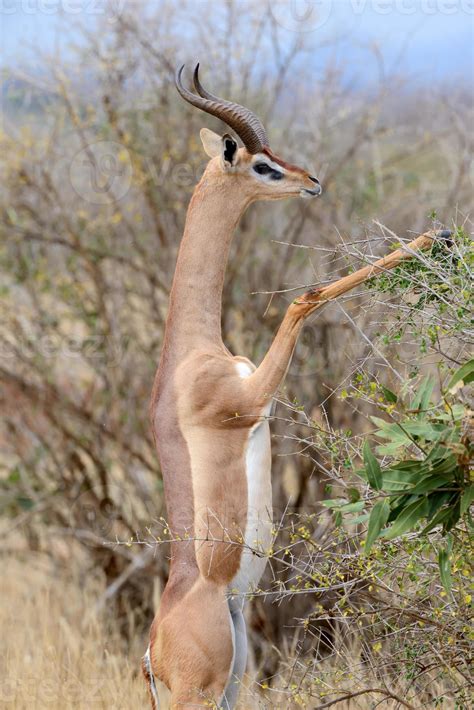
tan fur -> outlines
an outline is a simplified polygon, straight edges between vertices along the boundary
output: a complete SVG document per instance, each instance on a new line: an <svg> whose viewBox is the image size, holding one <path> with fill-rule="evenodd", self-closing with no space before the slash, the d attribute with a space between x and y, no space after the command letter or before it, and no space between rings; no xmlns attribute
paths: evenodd
<svg viewBox="0 0 474 710"><path fill-rule="evenodd" d="M280 162L287 170L285 178L270 185L255 179L250 170L255 157L240 148L235 166L227 170L220 155L212 158L191 199L171 293L163 348L153 390L150 413L163 475L169 527L172 537L170 574L150 636L152 674L171 690L171 708L204 706L206 701L220 704L229 676L233 655L232 627L226 591L239 570L248 506L245 455L250 429L257 423L284 375L308 306L292 304L263 363L246 379L240 377L235 364L243 359L233 357L223 344L221 336L221 297L229 248L235 227L247 206L256 199L280 199L315 187L305 171ZM204 135L208 152L216 143L207 131Z"/></svg>
<svg viewBox="0 0 474 710"><path fill-rule="evenodd" d="M231 637L229 629L229 610L221 587L201 576L190 591L162 620L151 654L152 665L156 676L170 688L172 693L172 707L186 707L193 704L201 706L208 700L217 701L221 696L227 680L233 653Z"/></svg>

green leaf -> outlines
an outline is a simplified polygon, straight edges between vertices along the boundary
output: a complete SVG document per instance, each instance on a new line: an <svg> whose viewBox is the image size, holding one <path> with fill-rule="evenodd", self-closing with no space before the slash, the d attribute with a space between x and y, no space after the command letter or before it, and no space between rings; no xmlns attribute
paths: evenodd
<svg viewBox="0 0 474 710"><path fill-rule="evenodd" d="M400 461L393 465L392 468L397 470L416 473L420 471L426 473L430 471L430 468L425 466L425 461L416 460L410 459L412 460L406 460Z"/></svg>
<svg viewBox="0 0 474 710"><path fill-rule="evenodd" d="M348 525L353 525L365 523L369 518L370 517L368 513L363 514L347 520L346 523Z"/></svg>
<svg viewBox="0 0 474 710"><path fill-rule="evenodd" d="M363 456L369 484L376 490L380 490L382 483L382 472L378 461L372 452L368 441L366 439L363 449Z"/></svg>
<svg viewBox="0 0 474 710"><path fill-rule="evenodd" d="M391 500L391 508L388 522L393 522L397 519L401 512L407 508L414 500L417 500L417 497L413 497L409 495L402 495L398 496Z"/></svg>
<svg viewBox="0 0 474 710"><path fill-rule="evenodd" d="M431 396L433 391L434 385L434 379L428 374L421 383L419 389L412 402L410 406L411 409L416 410L424 411L428 408Z"/></svg>
<svg viewBox="0 0 474 710"><path fill-rule="evenodd" d="M449 532L459 520L461 515L460 510L460 495L457 495L455 499L451 503L449 508L450 514L446 521L443 524L443 532Z"/></svg>
<svg viewBox="0 0 474 710"><path fill-rule="evenodd" d="M437 442L431 449L425 459L425 463L433 464L437 460L446 458L446 454L447 455L452 453L442 445Z"/></svg>
<svg viewBox="0 0 474 710"><path fill-rule="evenodd" d="M432 466L432 473L436 473L438 475L444 475L452 473L456 470L457 466L457 459L455 455L447 449L445 451L449 454L446 458L435 461ZM449 477L452 478L452 476Z"/></svg>
<svg viewBox="0 0 474 710"><path fill-rule="evenodd" d="M436 412L436 420L447 421L451 424L453 420L459 422L463 419L465 415L466 409L461 403L454 403L448 412Z"/></svg>
<svg viewBox="0 0 474 710"><path fill-rule="evenodd" d="M368 554L373 544L379 535L380 532L386 523L390 512L390 504L388 498L384 498L383 500L377 502L372 509L369 520L365 549L365 553Z"/></svg>
<svg viewBox="0 0 474 710"><path fill-rule="evenodd" d="M412 485L419 481L420 476L418 471L411 472L404 470L400 470L396 468L390 468L383 471L382 476L382 487L384 491L391 492L403 491L408 489Z"/></svg>
<svg viewBox="0 0 474 710"><path fill-rule="evenodd" d="M381 438L396 442L406 443L411 441L403 429L395 422L388 422L379 418L380 417L371 416L370 418L374 424L380 428L374 433Z"/></svg>
<svg viewBox="0 0 474 710"><path fill-rule="evenodd" d="M404 440L399 440L398 442L394 442L383 444L381 444L376 447L376 451L380 456L384 456L397 457L402 447L406 447L411 442L408 438L404 438ZM378 434L378 432L375 433Z"/></svg>
<svg viewBox="0 0 474 710"><path fill-rule="evenodd" d="M358 489L353 487L352 487L348 489L347 493L349 498L352 503L357 502L360 498L360 493Z"/></svg>
<svg viewBox="0 0 474 710"><path fill-rule="evenodd" d="M443 424L439 424L417 420L417 421L404 422L403 427L407 434L413 436L435 441L445 434L449 433L450 428Z"/></svg>
<svg viewBox="0 0 474 710"><path fill-rule="evenodd" d="M447 549L440 549L438 556L438 561L441 581L443 586L447 593L451 592L452 587L451 566L450 557Z"/></svg>
<svg viewBox="0 0 474 710"><path fill-rule="evenodd" d="M429 476L421 481L416 485L409 492L413 495L417 495L433 491L437 489L449 486L452 482L452 478L448 476L442 476L435 474L436 475Z"/></svg>
<svg viewBox="0 0 474 710"><path fill-rule="evenodd" d="M470 485L462 495L460 505L460 515L464 515L469 508L474 499L474 485Z"/></svg>
<svg viewBox="0 0 474 710"><path fill-rule="evenodd" d="M382 534L388 539L392 539L399 536L408 531L413 529L416 524L419 520L427 515L429 507L427 498L425 496L414 501L407 507L403 509L391 527Z"/></svg>
<svg viewBox="0 0 474 710"><path fill-rule="evenodd" d="M408 446L412 443L410 437L395 423L390 423L371 415L371 419L379 428L375 433L376 436L387 441L388 443L382 445L378 445L377 450L379 454L386 455L395 456L400 448Z"/></svg>
<svg viewBox="0 0 474 710"><path fill-rule="evenodd" d="M398 399L396 394L391 391L391 390L383 386L381 387L382 391L386 401L392 403L397 403Z"/></svg>
<svg viewBox="0 0 474 710"><path fill-rule="evenodd" d="M338 508L345 504L347 502L343 499L326 499L328 500L321 501L321 503L324 507L329 508Z"/></svg>
<svg viewBox="0 0 474 710"><path fill-rule="evenodd" d="M442 423L434 423L418 419L405 421L401 424L396 422L390 423L372 416L371 419L379 428L375 433L376 436L389 442L388 444L379 445L377 449L381 454L395 455L399 448L408 446L417 438L421 438L426 440L435 442L450 434L452 427Z"/></svg>
<svg viewBox="0 0 474 710"><path fill-rule="evenodd" d="M428 496L429 504L428 519L431 519L436 512L446 503L447 503L452 496L452 492L433 492Z"/></svg>
<svg viewBox="0 0 474 710"><path fill-rule="evenodd" d="M474 380L474 358L467 362L456 371L451 378L448 385L448 390L452 390L458 383L462 383L461 386L463 386L469 383Z"/></svg>
<svg viewBox="0 0 474 710"><path fill-rule="evenodd" d="M365 505L365 501L361 500L363 501L358 501L353 503L349 503L341 506L339 509L342 513L359 512L360 512L364 509Z"/></svg>
<svg viewBox="0 0 474 710"><path fill-rule="evenodd" d="M421 532L421 534L426 534L439 524L443 524L450 516L452 512L450 508L442 508L432 519L429 523Z"/></svg>

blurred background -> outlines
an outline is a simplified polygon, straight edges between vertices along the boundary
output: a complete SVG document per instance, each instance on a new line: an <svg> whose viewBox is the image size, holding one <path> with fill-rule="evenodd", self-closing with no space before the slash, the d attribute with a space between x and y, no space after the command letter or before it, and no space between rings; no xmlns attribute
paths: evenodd
<svg viewBox="0 0 474 710"><path fill-rule="evenodd" d="M168 573L166 530L161 478L148 419L148 402L160 352L169 291L188 202L206 162L198 136L202 125L223 132L223 125L182 102L173 85L177 65L201 62L202 82L215 94L247 105L264 120L275 153L319 176L324 188L321 200L252 205L237 230L226 278L223 313L224 340L232 351L260 361L295 290L336 279L401 240L438 225L469 224L474 175L473 138L474 4L468 0L258 0L194 1L0 0L2 121L0 131L0 290L1 463L0 478L3 637L0 646L3 670L0 704L11 708L146 707L146 694L138 670L149 627ZM296 516L312 517L328 490L328 482L358 457L352 439L370 429L370 402L348 403L347 392L354 378L382 380L391 389L438 358L400 329L400 314L388 298L362 292L323 309L305 328L281 394L273 425L275 519L280 545L291 543ZM379 668L352 626L333 613L334 593L275 597L275 589L287 588L296 570L270 565L260 593L249 603L250 656L243 707L329 707L325 694L345 680L355 688L385 687L391 692L337 703L342 707L403 707L404 691L397 690L397 668ZM301 676L327 668L327 683L311 701L298 698ZM307 534L315 544L332 536L330 518L318 519ZM309 635L303 622L318 604L324 609L315 632ZM308 438L308 423L327 434L324 442ZM467 346L460 340L446 356L456 359ZM424 688L420 707L436 707ZM365 668L350 668L356 654ZM442 707L455 707L454 695Z"/></svg>

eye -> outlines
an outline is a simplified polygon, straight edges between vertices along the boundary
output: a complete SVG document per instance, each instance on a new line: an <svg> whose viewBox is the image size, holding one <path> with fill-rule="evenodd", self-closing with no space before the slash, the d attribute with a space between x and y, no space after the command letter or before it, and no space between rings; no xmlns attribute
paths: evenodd
<svg viewBox="0 0 474 710"><path fill-rule="evenodd" d="M283 174L277 170L265 163L258 163L253 166L253 170L260 175L268 175L273 180L279 180L283 178Z"/></svg>
<svg viewBox="0 0 474 710"><path fill-rule="evenodd" d="M264 175L268 174L272 172L272 168L271 167L264 163L257 163L253 168L255 172L259 174L260 175Z"/></svg>

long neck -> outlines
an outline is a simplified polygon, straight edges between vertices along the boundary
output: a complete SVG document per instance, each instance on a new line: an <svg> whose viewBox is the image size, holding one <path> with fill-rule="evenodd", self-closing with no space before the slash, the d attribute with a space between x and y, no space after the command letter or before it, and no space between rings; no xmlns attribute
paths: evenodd
<svg viewBox="0 0 474 710"><path fill-rule="evenodd" d="M188 209L184 233L179 252L170 298L170 305L166 333L169 344L189 343L204 340L221 343L221 310L224 279L230 246L235 228L248 203L248 199L239 193L232 181L223 179L219 180L205 174L195 190Z"/></svg>

